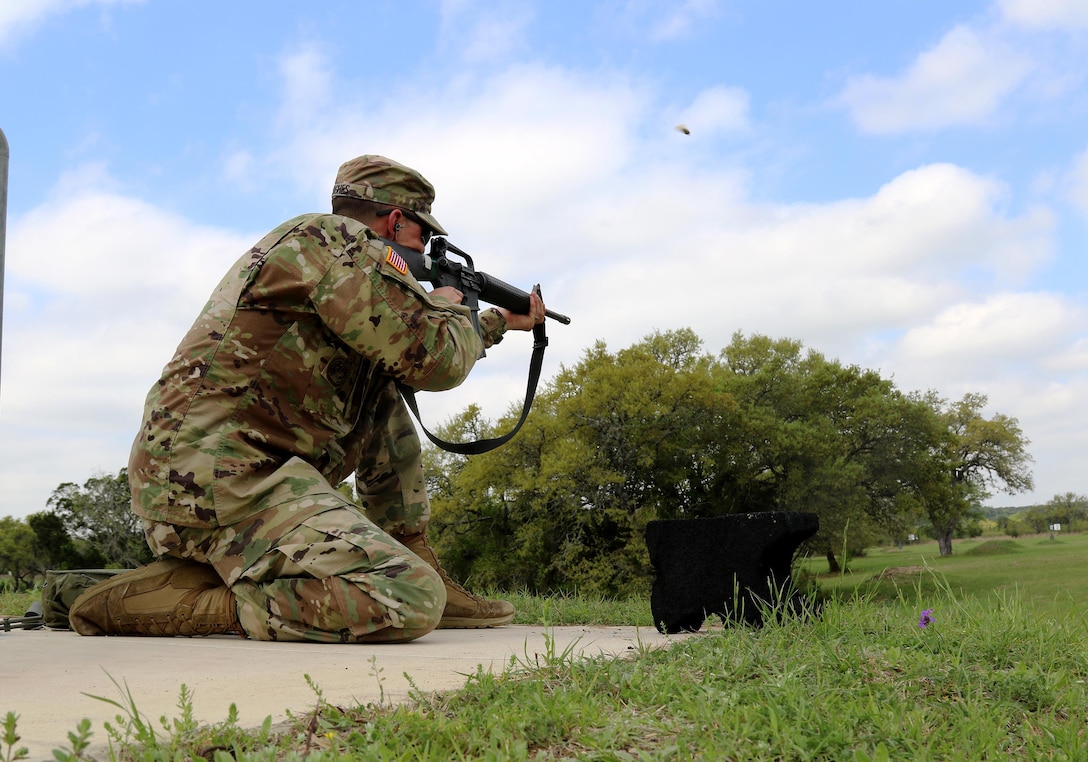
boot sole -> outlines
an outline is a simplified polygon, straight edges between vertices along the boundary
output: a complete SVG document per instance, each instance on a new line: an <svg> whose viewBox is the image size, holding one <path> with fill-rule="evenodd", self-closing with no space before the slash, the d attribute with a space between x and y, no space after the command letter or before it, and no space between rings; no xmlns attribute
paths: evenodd
<svg viewBox="0 0 1088 762"><path fill-rule="evenodd" d="M497 627L508 625L514 619L514 614L486 619L467 617L443 617L439 623L437 629L479 629Z"/></svg>

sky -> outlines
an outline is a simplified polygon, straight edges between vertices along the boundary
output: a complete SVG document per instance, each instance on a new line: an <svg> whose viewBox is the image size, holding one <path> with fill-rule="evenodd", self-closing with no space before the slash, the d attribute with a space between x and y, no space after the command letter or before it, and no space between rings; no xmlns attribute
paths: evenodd
<svg viewBox="0 0 1088 762"><path fill-rule="evenodd" d="M970 392L988 396L987 413L1014 417L1030 442L1035 490L990 498L989 505L1031 505L1068 492L1088 495L1088 127L1088 4L1081 0L829 0L825 2L713 0L367 0L233 0L4 0L0 7L0 126L10 146L0 379L0 517L42 512L53 489L125 467L146 394L221 276L264 233L297 213L326 211L338 164L359 154L380 153L417 169L438 188L433 213L480 270L527 289L539 281L548 306L573 318L569 327L551 323L542 379L576 363L599 340L616 352L657 331L691 328L715 354L737 333L794 339L829 358L878 371L904 391L934 391L952 401ZM432 429L471 403L495 419L521 403L531 348L529 334L511 334L456 391L420 395L421 414Z"/></svg>

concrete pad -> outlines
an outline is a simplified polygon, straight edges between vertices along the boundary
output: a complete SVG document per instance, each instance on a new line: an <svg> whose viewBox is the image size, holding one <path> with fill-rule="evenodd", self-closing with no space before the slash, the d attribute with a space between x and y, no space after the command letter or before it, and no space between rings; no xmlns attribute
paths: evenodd
<svg viewBox="0 0 1088 762"><path fill-rule="evenodd" d="M128 688L140 713L158 730L162 715L172 720L180 715L177 705L182 683L191 691L194 718L206 724L224 721L233 702L237 707L240 727L258 727L270 715L276 724L286 720L288 710L297 716L313 709L318 699L304 677L308 674L330 704L345 706L380 702L406 701L411 687L404 674L424 693L459 689L479 667L501 674L514 659L523 664L549 653L548 637L552 653L585 656L632 654L642 646L658 647L685 636L662 636L654 628L508 626L503 628L472 630L438 630L412 643L383 645L340 645L258 642L227 636L200 638L84 637L68 631L38 630L0 633L0 718L10 710L18 714L19 745L29 747L30 760L51 760L53 749L68 746L67 735L83 717L92 720L92 754L103 759L108 740L102 723L114 723L118 708L92 696L126 702L115 683Z"/></svg>

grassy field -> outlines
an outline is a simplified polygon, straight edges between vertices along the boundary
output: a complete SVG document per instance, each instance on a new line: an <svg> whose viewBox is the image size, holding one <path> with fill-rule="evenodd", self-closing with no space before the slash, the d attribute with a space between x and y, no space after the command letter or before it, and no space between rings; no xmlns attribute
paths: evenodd
<svg viewBox="0 0 1088 762"><path fill-rule="evenodd" d="M1088 536L957 541L953 557L940 559L933 544L876 552L850 562L850 573L818 579L826 597L820 617L807 620L788 619L757 629L714 626L665 650L643 650L631 658L576 661L566 653L545 653L500 675L475 673L461 691L438 695L418 693L408 704L337 707L324 702L316 685L314 708L285 733L239 728L229 718L214 726L199 726L186 719L182 695L180 717L171 719L169 734L133 722L115 724L111 738L123 759L294 760L841 760L1088 760L1088 627L1084 578L1088 575ZM568 597L546 598L515 597L524 618L535 622L648 624L648 604ZM0 737L0 762L16 759L17 706L7 716ZM77 759L82 737L102 729L75 728L57 760ZM804 563L815 574L827 562L814 558ZM20 605L0 598L0 610L17 611Z"/></svg>
<svg viewBox="0 0 1088 762"><path fill-rule="evenodd" d="M821 591L839 598L860 594L875 600L894 600L901 590L932 592L940 585L947 585L958 595L988 600L997 595L1011 594L1041 614L1057 615L1068 611L1088 614L1088 534L1056 534L1052 540L1048 534L1016 538L996 537L954 541L952 557L941 557L935 542L917 543L900 548L872 549L863 557L851 559L846 574L827 574L827 560L814 558L807 559L798 566L817 578Z"/></svg>

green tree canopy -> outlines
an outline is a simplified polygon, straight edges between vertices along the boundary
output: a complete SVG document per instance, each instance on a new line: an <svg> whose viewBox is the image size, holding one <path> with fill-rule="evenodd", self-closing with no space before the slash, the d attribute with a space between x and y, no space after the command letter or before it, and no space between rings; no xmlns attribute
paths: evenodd
<svg viewBox="0 0 1088 762"><path fill-rule="evenodd" d="M27 517L27 522L35 533L34 552L41 571L53 569L97 568L107 564L105 556L97 549L90 546L86 540L74 540L70 535L61 516L50 512L38 512Z"/></svg>
<svg viewBox="0 0 1088 762"><path fill-rule="evenodd" d="M575 589L610 594L636 591L650 579L643 533L648 520L770 510L815 512L821 519L821 532L811 541L835 568L838 550L857 551L888 534L900 536L936 506L957 508L951 457L958 452L972 484L985 477L981 464L994 465L996 453L979 447L1010 427L1007 418L986 438L975 437L967 459L946 413L928 396L903 394L878 373L828 359L795 341L737 334L717 358L704 352L697 336L688 329L654 334L629 348L613 353L600 341L541 391L534 412L517 438L498 450L472 458L427 450L435 542L453 571L479 585L528 588L535 591ZM513 406L498 427L483 419L477 407L470 407L442 428L446 439L479 438L507 428L518 411Z"/></svg>
<svg viewBox="0 0 1088 762"><path fill-rule="evenodd" d="M1071 492L1056 495L1045 504L1034 506L1021 515L1021 520L1029 526L1033 532L1040 533L1046 531L1049 526L1056 523L1065 528L1088 517L1088 496L1081 495Z"/></svg>
<svg viewBox="0 0 1088 762"><path fill-rule="evenodd" d="M923 487L923 504L934 529L941 555L951 555L952 540L959 523L996 489L1012 494L1033 489L1033 479L1030 466L1032 458L1026 449L1031 442L1024 435L1016 419L1000 413L987 418L982 414L989 401L984 394L969 393L957 401L950 403L931 392L922 398L932 408L944 440L934 450L931 462L936 470Z"/></svg>
<svg viewBox="0 0 1088 762"><path fill-rule="evenodd" d="M1049 523L1057 523L1068 525L1084 520L1088 515L1088 496L1069 492L1062 494L1056 495L1043 506L1047 509Z"/></svg>
<svg viewBox="0 0 1088 762"><path fill-rule="evenodd" d="M25 521L11 517L0 518L0 573L10 574L17 588L27 586L38 571L38 565L35 556L35 533Z"/></svg>
<svg viewBox="0 0 1088 762"><path fill-rule="evenodd" d="M631 591L631 584L644 585L649 575L643 532L647 521L658 516L698 515L706 499L708 452L713 448L714 419L732 404L726 395L716 389L711 372L712 358L700 352L700 341L690 330L652 336L630 348L612 355L600 341L572 368L566 368L538 395L534 413L516 438L503 447L478 457L435 456L430 463L443 474L432 478L433 531L446 564L476 584L526 588L537 591L571 589L612 594ZM442 431L446 438L487 435L510 424L514 409L498 428L481 420L478 409L469 409Z"/></svg>
<svg viewBox="0 0 1088 762"><path fill-rule="evenodd" d="M122 468L116 476L100 474L90 478L81 486L71 483L60 484L46 502L52 512L62 520L65 528L73 539L86 541L87 546L98 551L108 565L124 568L136 567L154 560L145 540L141 522L131 508L131 496L126 469Z"/></svg>
<svg viewBox="0 0 1088 762"><path fill-rule="evenodd" d="M923 479L931 434L924 428L927 410L874 371L843 365L812 350L804 352L800 341L737 334L721 354L720 376L725 389L738 403L730 429L721 434L732 441L731 460L717 464L721 495L732 511L751 510L808 511L820 515L821 530L809 543L826 554L833 570L837 568L835 550L859 551L885 533L903 534L906 519L916 504L909 486Z"/></svg>

